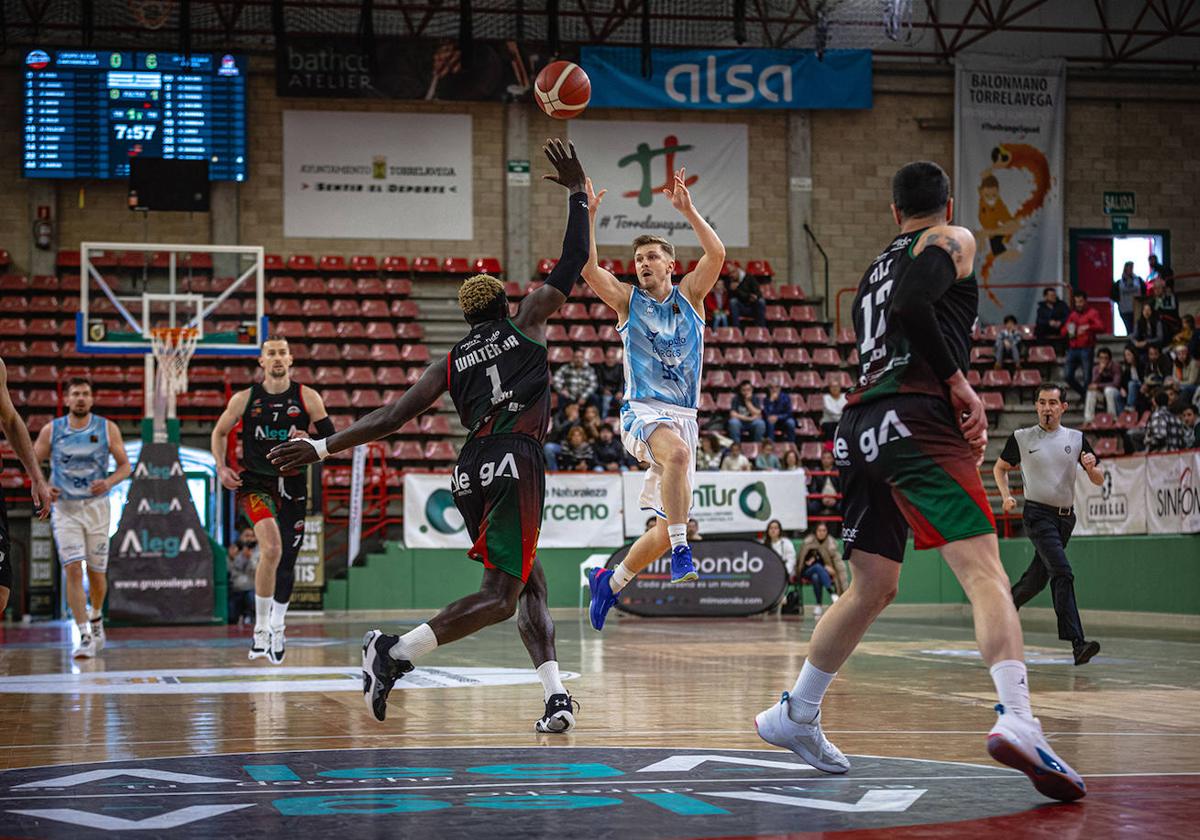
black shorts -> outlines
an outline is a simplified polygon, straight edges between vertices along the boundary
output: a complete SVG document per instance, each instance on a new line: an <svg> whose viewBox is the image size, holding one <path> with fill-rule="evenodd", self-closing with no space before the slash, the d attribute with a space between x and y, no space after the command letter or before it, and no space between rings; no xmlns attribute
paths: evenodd
<svg viewBox="0 0 1200 840"><path fill-rule="evenodd" d="M489 569L497 569L526 582L535 561L545 498L545 464L542 444L527 435L503 434L476 438L464 447L452 472L451 490L473 544L467 554Z"/></svg>
<svg viewBox="0 0 1200 840"><path fill-rule="evenodd" d="M275 519L280 532L282 545L282 561L287 564L294 563L303 541L307 507L306 486L303 477L274 477L242 472L242 485L236 492L236 506L253 525L265 519Z"/></svg>
<svg viewBox="0 0 1200 840"><path fill-rule="evenodd" d="M955 422L951 405L943 398L923 395L901 395L847 407L837 429L834 451L843 487L843 536L847 556L853 548L901 562L910 529L914 532L916 549L935 548L952 542L995 531L995 523L972 450Z"/></svg>

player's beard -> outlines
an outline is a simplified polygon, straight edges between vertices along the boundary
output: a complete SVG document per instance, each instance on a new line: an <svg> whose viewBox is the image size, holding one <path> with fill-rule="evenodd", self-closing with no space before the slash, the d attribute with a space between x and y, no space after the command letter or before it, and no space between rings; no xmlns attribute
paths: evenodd
<svg viewBox="0 0 1200 840"><path fill-rule="evenodd" d="M88 416L90 413L90 408L86 407L81 407L73 404L70 408L71 415L77 418L82 418Z"/></svg>

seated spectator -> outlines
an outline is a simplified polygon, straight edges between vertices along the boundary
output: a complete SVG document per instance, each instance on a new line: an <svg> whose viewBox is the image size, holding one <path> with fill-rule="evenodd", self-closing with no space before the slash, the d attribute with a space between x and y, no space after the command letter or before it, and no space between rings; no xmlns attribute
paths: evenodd
<svg viewBox="0 0 1200 840"><path fill-rule="evenodd" d="M781 470L786 471L797 471L803 469L803 465L798 452L794 449L789 449L784 454L781 466Z"/></svg>
<svg viewBox="0 0 1200 840"><path fill-rule="evenodd" d="M1006 358L1010 359L1017 370L1021 369L1021 346L1022 340L1017 319L1014 315L1010 314L1005 316L1002 329L998 331L994 347L995 357L994 366L996 370L1001 369Z"/></svg>
<svg viewBox="0 0 1200 840"><path fill-rule="evenodd" d="M593 447L588 441L583 427L578 425L573 427L567 432L566 441L557 457L559 469L570 471L588 471L593 469L595 465L595 457Z"/></svg>
<svg viewBox="0 0 1200 840"><path fill-rule="evenodd" d="M763 418L762 397L754 394L752 385L748 380L740 383L738 393L734 395L727 425L728 434L736 442L743 440L744 433L748 431L751 440L757 442L762 440L765 433L766 425Z"/></svg>
<svg viewBox="0 0 1200 840"><path fill-rule="evenodd" d="M822 451L820 467L810 475L808 485L808 509L810 517L815 516L829 517L838 516L840 512L840 477L834 463L833 452L827 449Z"/></svg>
<svg viewBox="0 0 1200 840"><path fill-rule="evenodd" d="M1137 353L1132 347L1126 346L1123 351L1123 361L1121 367L1121 375L1120 390L1124 400L1124 408L1128 410L1137 408L1142 384L1142 365Z"/></svg>
<svg viewBox="0 0 1200 840"><path fill-rule="evenodd" d="M588 442L593 443L598 439L601 426L606 424L601 423L600 412L597 406L593 403L583 407L580 424L584 431Z"/></svg>
<svg viewBox="0 0 1200 840"><path fill-rule="evenodd" d="M581 408L597 396L598 382L596 372L585 360L585 355L582 349L576 348L573 353L572 361L559 367L552 377L552 385L563 404L574 403Z"/></svg>
<svg viewBox="0 0 1200 840"><path fill-rule="evenodd" d="M596 471L625 471L628 466L627 460L628 456L621 441L617 439L611 427L607 423L600 426L598 437L593 445Z"/></svg>
<svg viewBox="0 0 1200 840"><path fill-rule="evenodd" d="M742 327L744 318L751 317L758 326L766 327L765 302L762 296L758 282L739 267L731 279L730 288L730 320L732 326Z"/></svg>
<svg viewBox="0 0 1200 840"><path fill-rule="evenodd" d="M244 528L235 542L229 548L227 555L228 587L228 623L233 624L249 623L254 613L255 574L258 563L259 551L256 537L252 528Z"/></svg>
<svg viewBox="0 0 1200 840"><path fill-rule="evenodd" d="M819 617L822 613L823 608L822 604L824 592L828 591L831 596L831 601L836 601L838 597L831 578L822 561L820 552L814 549L803 554L802 564L799 573L799 579L812 584L816 604L814 611L814 617Z"/></svg>
<svg viewBox="0 0 1200 840"><path fill-rule="evenodd" d="M1132 334L1131 342L1138 351L1140 356L1144 360L1151 346L1161 348L1165 342L1163 327L1151 303L1142 304L1141 312Z"/></svg>
<svg viewBox="0 0 1200 840"><path fill-rule="evenodd" d="M780 460L774 449L774 445L769 439L762 444L759 452L754 461L754 467L758 470L778 470L781 465Z"/></svg>
<svg viewBox="0 0 1200 840"><path fill-rule="evenodd" d="M818 521L806 537L801 548L801 553L805 554L814 549L819 551L825 566L836 586L837 594L842 594L848 586L849 579L846 565L842 556L838 543L830 533L827 523Z"/></svg>
<svg viewBox="0 0 1200 840"><path fill-rule="evenodd" d="M1196 359L1196 354L1191 352L1191 345L1196 335L1195 330L1195 316L1189 313L1182 316L1182 327L1174 336L1170 338L1169 343L1173 345L1188 345L1189 352L1192 357Z"/></svg>
<svg viewBox="0 0 1200 840"><path fill-rule="evenodd" d="M1150 417L1145 430L1144 441L1147 450L1151 452L1159 452L1178 451L1184 448L1185 444L1183 421L1170 410L1171 396L1165 388L1154 395L1154 404L1155 408Z"/></svg>
<svg viewBox="0 0 1200 840"><path fill-rule="evenodd" d="M1061 335L1061 331L1069 315L1069 311L1065 302L1059 300L1056 289L1047 287L1043 293L1043 300L1038 305L1036 313L1035 336L1041 340L1058 339Z"/></svg>
<svg viewBox="0 0 1200 840"><path fill-rule="evenodd" d="M1084 424L1092 422L1095 416L1097 402L1100 396L1104 396L1107 413L1117 415L1117 401L1121 393L1121 371L1113 362L1111 352L1108 348L1103 347L1098 350L1096 363L1093 369L1085 402L1084 415Z"/></svg>
<svg viewBox="0 0 1200 840"><path fill-rule="evenodd" d="M557 458L558 454L562 451L567 434L571 429L580 425L580 406L573 402L567 402L563 407L560 417L552 422L544 447L544 451L547 470L554 471L560 469Z"/></svg>
<svg viewBox="0 0 1200 840"><path fill-rule="evenodd" d="M702 471L715 471L721 469L722 453L720 443L715 434L708 433L702 437L696 456L696 469Z"/></svg>
<svg viewBox="0 0 1200 840"><path fill-rule="evenodd" d="M703 537L699 530L698 522L693 518L688 518L686 525L686 538L689 544L690 543L703 540Z"/></svg>
<svg viewBox="0 0 1200 840"><path fill-rule="evenodd" d="M729 448L722 459L720 469L723 471L750 471L752 466L749 460L741 451L741 444L735 440Z"/></svg>
<svg viewBox="0 0 1200 840"><path fill-rule="evenodd" d="M1141 394L1147 406L1151 407L1154 394L1166 383L1171 371L1171 362L1161 351L1157 346L1150 345L1148 349L1147 355L1143 369Z"/></svg>
<svg viewBox="0 0 1200 840"><path fill-rule="evenodd" d="M790 396L776 383L770 383L768 387L767 396L762 406L765 423L766 440L771 441L776 440L781 436L783 440L794 443L796 438L795 428L796 424L792 412Z"/></svg>
<svg viewBox="0 0 1200 840"><path fill-rule="evenodd" d="M1197 424L1200 420L1200 410L1193 404L1183 404L1178 412L1183 426L1183 449L1200 448L1200 428Z"/></svg>
<svg viewBox="0 0 1200 840"><path fill-rule="evenodd" d="M797 557L795 547L791 539L784 534L779 520L773 519L768 524L763 536L762 543L773 550L784 562L789 580L796 576Z"/></svg>
<svg viewBox="0 0 1200 840"><path fill-rule="evenodd" d="M1190 358L1187 345L1180 345L1174 348L1170 378L1177 384L1181 396L1186 403L1191 401L1200 383L1200 366L1195 358Z"/></svg>
<svg viewBox="0 0 1200 840"><path fill-rule="evenodd" d="M605 357L603 362L595 366L595 371L597 376L600 414L603 419L609 417L614 403L619 407L624 400L624 369L621 349L610 345L605 351Z"/></svg>
<svg viewBox="0 0 1200 840"><path fill-rule="evenodd" d="M821 425L823 440L827 442L833 440L847 401L840 384L836 382L829 382L826 393L821 396L823 405L821 419Z"/></svg>
<svg viewBox="0 0 1200 840"><path fill-rule="evenodd" d="M729 311L730 295L725 280L719 279L704 299L705 314L709 324L714 328L729 326Z"/></svg>

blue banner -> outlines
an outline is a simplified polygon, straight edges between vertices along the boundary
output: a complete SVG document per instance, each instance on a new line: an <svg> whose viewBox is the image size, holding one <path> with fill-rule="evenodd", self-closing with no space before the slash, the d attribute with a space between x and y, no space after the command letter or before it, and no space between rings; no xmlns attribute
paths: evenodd
<svg viewBox="0 0 1200 840"><path fill-rule="evenodd" d="M582 47L580 63L592 82L590 106L656 109L868 109L872 107L872 56L869 50L829 50L820 61L813 51L749 49L711 50L653 50L652 77L642 77L640 49L630 47Z"/></svg>

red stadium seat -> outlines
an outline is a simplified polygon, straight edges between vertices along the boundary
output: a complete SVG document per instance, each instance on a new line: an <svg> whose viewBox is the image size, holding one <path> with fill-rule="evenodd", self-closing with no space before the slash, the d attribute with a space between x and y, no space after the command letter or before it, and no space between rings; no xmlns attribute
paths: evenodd
<svg viewBox="0 0 1200 840"><path fill-rule="evenodd" d="M23 336L28 333L28 328L27 323L24 318L10 317L0 317L0 335L11 336Z"/></svg>
<svg viewBox="0 0 1200 840"><path fill-rule="evenodd" d="M355 255L350 257L349 270L356 273L373 275L379 273L379 267L375 257L368 255Z"/></svg>
<svg viewBox="0 0 1200 840"><path fill-rule="evenodd" d="M1016 372L1013 378L1013 383L1016 387L1035 389L1042 384L1043 378L1039 370L1026 368Z"/></svg>
<svg viewBox="0 0 1200 840"><path fill-rule="evenodd" d="M393 317L399 320L414 320L419 317L419 310L417 304L411 300L397 300L392 302L390 308L390 312Z"/></svg>
<svg viewBox="0 0 1200 840"><path fill-rule="evenodd" d="M853 327L844 327L837 330L836 337L836 344L843 346L852 346L857 344L857 340L854 331Z"/></svg>
<svg viewBox="0 0 1200 840"><path fill-rule="evenodd" d="M520 300L524 295L524 291L518 282L509 280L504 283L505 291L508 298L513 301Z"/></svg>
<svg viewBox="0 0 1200 840"><path fill-rule="evenodd" d="M376 382L375 372L374 368L367 366L352 366L344 370L344 376L343 383L349 385L364 387L374 386Z"/></svg>
<svg viewBox="0 0 1200 840"><path fill-rule="evenodd" d="M281 255L268 253L264 255L264 271L270 274L278 273L284 270L284 261Z"/></svg>
<svg viewBox="0 0 1200 840"><path fill-rule="evenodd" d="M402 361L402 354L399 348L394 345L388 344L376 344L370 348L369 355L370 360L376 362L393 362L397 363ZM420 345L428 353L424 345Z"/></svg>
<svg viewBox="0 0 1200 840"><path fill-rule="evenodd" d="M415 385L420 379L424 373L425 368L417 366L418 367L411 367L406 369L406 374L405 385L410 386Z"/></svg>
<svg viewBox="0 0 1200 840"><path fill-rule="evenodd" d="M371 321L366 326L365 337L377 341L395 341L397 338L396 330L390 322L386 321Z"/></svg>
<svg viewBox="0 0 1200 840"><path fill-rule="evenodd" d="M322 393L322 399L327 409L345 409L353 407L349 394L346 390L339 388L333 388L331 389L325 389Z"/></svg>
<svg viewBox="0 0 1200 840"><path fill-rule="evenodd" d="M568 363L572 360L573 352L572 348L560 344L556 344L548 348L548 363L551 365L559 365Z"/></svg>
<svg viewBox="0 0 1200 840"><path fill-rule="evenodd" d="M1121 439L1116 436L1105 436L1097 439L1094 444L1093 448L1097 457L1114 457L1123 454L1123 448Z"/></svg>
<svg viewBox="0 0 1200 840"><path fill-rule="evenodd" d="M601 327L597 332L601 343L605 345L620 345L622 342L619 334L611 323Z"/></svg>
<svg viewBox="0 0 1200 840"><path fill-rule="evenodd" d="M359 295L366 297L384 297L388 295L386 284L382 280L377 277L361 277L354 281L355 292Z"/></svg>
<svg viewBox="0 0 1200 840"><path fill-rule="evenodd" d="M546 340L548 344L564 344L568 341L566 329L562 325L556 324L548 324L546 330Z"/></svg>
<svg viewBox="0 0 1200 840"><path fill-rule="evenodd" d="M853 380L850 374L844 371L839 370L837 371L829 371L825 377L825 385L837 384L845 391L852 387Z"/></svg>
<svg viewBox="0 0 1200 840"><path fill-rule="evenodd" d="M340 298L333 301L331 309L335 318L344 319L355 319L359 318L361 314L359 302L355 299Z"/></svg>
<svg viewBox="0 0 1200 840"><path fill-rule="evenodd" d="M414 322L404 322L396 325L396 336L397 340L410 341L421 341L424 337L424 329L421 324Z"/></svg>
<svg viewBox="0 0 1200 840"><path fill-rule="evenodd" d="M300 278L297 282L297 293L305 297L324 296L328 294L328 286L325 278L314 276L306 276Z"/></svg>
<svg viewBox="0 0 1200 840"><path fill-rule="evenodd" d="M560 308L558 314L558 320L573 321L588 321L589 317L587 309L583 304L577 303L567 303Z"/></svg>
<svg viewBox="0 0 1200 840"><path fill-rule="evenodd" d="M804 324L814 324L819 322L816 307L805 304L791 306L790 311L790 319L795 323Z"/></svg>
<svg viewBox="0 0 1200 840"><path fill-rule="evenodd" d="M989 365L993 364L995 360L994 349L991 347L972 347L970 351L970 363L973 365Z"/></svg>
<svg viewBox="0 0 1200 840"><path fill-rule="evenodd" d="M809 463L819 463L823 449L822 443L818 442L806 442L800 445L800 455L802 462Z"/></svg>
<svg viewBox="0 0 1200 840"><path fill-rule="evenodd" d="M764 379L768 386L774 384L785 390L791 389L792 385L792 378L786 371L780 370L772 370L766 372Z"/></svg>
<svg viewBox="0 0 1200 840"><path fill-rule="evenodd" d="M1104 412L1100 412L1095 415L1092 421L1084 426L1085 430L1108 431L1117 429L1117 422L1115 417L1111 414Z"/></svg>
<svg viewBox="0 0 1200 840"><path fill-rule="evenodd" d="M60 249L57 255L56 264L57 268L71 267L78 268L81 264L81 255L79 250L69 249Z"/></svg>
<svg viewBox="0 0 1200 840"><path fill-rule="evenodd" d="M721 393L717 394L715 401L717 411L722 412L729 412L732 407L733 394L729 390Z"/></svg>
<svg viewBox="0 0 1200 840"><path fill-rule="evenodd" d="M281 321L271 325L269 333L271 335L291 340L304 338L305 333L305 326L303 322L297 321Z"/></svg>
<svg viewBox="0 0 1200 840"><path fill-rule="evenodd" d="M753 356L753 360L755 364L761 367L778 367L782 366L783 362L782 358L777 350L773 347L763 347L755 350Z"/></svg>
<svg viewBox="0 0 1200 840"><path fill-rule="evenodd" d="M836 349L832 347L819 347L811 351L811 359L813 364L819 368L826 367L841 367L841 361Z"/></svg>
<svg viewBox="0 0 1200 840"><path fill-rule="evenodd" d="M808 416L803 416L797 419L796 433L799 438L813 439L820 438L822 434L821 430L816 424L812 418Z"/></svg>
<svg viewBox="0 0 1200 840"><path fill-rule="evenodd" d="M806 367L812 363L806 348L800 347L787 347L783 350L782 357L785 365L792 368Z"/></svg>
<svg viewBox="0 0 1200 840"><path fill-rule="evenodd" d="M716 411L716 404L712 396L707 393L702 393L700 396L698 410L701 414L708 414Z"/></svg>
<svg viewBox="0 0 1200 840"><path fill-rule="evenodd" d="M776 325L782 324L788 322L790 317L785 307L777 304L772 304L765 307L765 317L768 323Z"/></svg>
<svg viewBox="0 0 1200 840"><path fill-rule="evenodd" d="M444 415L430 412L422 416L420 420L420 427L423 434L434 436L444 437L451 434L450 424L448 418Z"/></svg>
<svg viewBox="0 0 1200 840"><path fill-rule="evenodd" d="M725 349L724 354L725 364L730 367L747 366L753 363L753 358L749 348L742 346L732 346Z"/></svg>
<svg viewBox="0 0 1200 840"><path fill-rule="evenodd" d="M1057 357L1054 347L1047 345L1033 345L1029 350L1027 360L1028 364L1033 364L1050 365L1057 364Z"/></svg>
<svg viewBox="0 0 1200 840"><path fill-rule="evenodd" d="M774 273L768 261L764 260L751 260L746 263L745 268L746 274L758 278L773 278Z"/></svg>
<svg viewBox="0 0 1200 840"><path fill-rule="evenodd" d="M800 335L794 327L786 326L784 327L776 327L771 332L771 338L775 345L782 347L786 347L797 346L801 344Z"/></svg>
<svg viewBox="0 0 1200 840"><path fill-rule="evenodd" d="M604 362L604 352L602 348L598 346L588 346L584 348L584 358L587 363L595 365Z"/></svg>
<svg viewBox="0 0 1200 840"><path fill-rule="evenodd" d="M29 289L31 286L29 279L24 275L6 274L0 277L0 292L20 292Z"/></svg>
<svg viewBox="0 0 1200 840"><path fill-rule="evenodd" d="M343 362L349 363L362 361L363 362L373 359L375 347L368 348L367 345L359 343L345 343L340 345L339 350L340 355ZM396 349L391 345L376 345L382 348Z"/></svg>
<svg viewBox="0 0 1200 840"><path fill-rule="evenodd" d="M64 276L61 280L54 275L35 275L30 278L30 289L34 291L51 292L61 290L79 292L79 275Z"/></svg>
<svg viewBox="0 0 1200 840"><path fill-rule="evenodd" d="M589 324L577 324L569 328L568 335L568 340L576 344L584 345L599 344L599 337L594 327Z"/></svg>
<svg viewBox="0 0 1200 840"><path fill-rule="evenodd" d="M543 278L549 275L558 261L557 259L545 258L538 261L537 271ZM603 261L600 261L600 265L603 266Z"/></svg>
<svg viewBox="0 0 1200 840"><path fill-rule="evenodd" d="M802 288L797 285L785 284L779 286L779 301L804 301L806 296Z"/></svg>
<svg viewBox="0 0 1200 840"><path fill-rule="evenodd" d="M703 363L705 367L723 367L725 363L722 351L716 347L706 345L703 352Z"/></svg>
<svg viewBox="0 0 1200 840"><path fill-rule="evenodd" d="M326 321L309 321L305 327L305 337L310 340L334 339L338 337L336 328L333 323Z"/></svg>
<svg viewBox="0 0 1200 840"><path fill-rule="evenodd" d="M347 269L347 264L344 256L338 255L325 255L320 257L319 264L319 269L324 272L328 273L339 272L345 272Z"/></svg>
<svg viewBox="0 0 1200 840"><path fill-rule="evenodd" d="M454 462L457 458L457 454L452 444L448 441L441 440L429 442L426 446L424 452L424 456L427 461L442 463L449 463Z"/></svg>
<svg viewBox="0 0 1200 840"><path fill-rule="evenodd" d="M730 260L726 259L723 264L720 272L720 276L727 277L734 275L741 266L738 261Z"/></svg>
<svg viewBox="0 0 1200 840"><path fill-rule="evenodd" d="M751 368L747 369L741 369L734 372L733 377L739 388L742 382L749 381L756 391L763 387L764 381L761 373L756 369Z"/></svg>
<svg viewBox="0 0 1200 840"><path fill-rule="evenodd" d="M1012 385L1012 377L1008 370L1000 369L1002 370L988 370L984 372L981 382L981 386L986 389L1006 389Z"/></svg>
<svg viewBox="0 0 1200 840"><path fill-rule="evenodd" d="M324 343L314 343L309 346L309 359L314 362L327 361L331 362L336 361L341 361L336 344Z"/></svg>
<svg viewBox="0 0 1200 840"><path fill-rule="evenodd" d="M400 355L401 360L408 363L428 363L430 359L430 355L428 347L423 344L408 344L402 348Z"/></svg>
<svg viewBox="0 0 1200 840"><path fill-rule="evenodd" d="M598 321L608 323L614 316L614 312L606 303L600 302L591 304L588 308L588 316L593 322Z"/></svg>
<svg viewBox="0 0 1200 840"><path fill-rule="evenodd" d="M408 274L410 270L409 262L406 256L386 256L382 263L382 272L385 274Z"/></svg>
<svg viewBox="0 0 1200 840"><path fill-rule="evenodd" d="M19 313L24 314L30 311L30 299L22 295L14 294L5 294L0 297L0 312Z"/></svg>
<svg viewBox="0 0 1200 840"><path fill-rule="evenodd" d="M378 408L383 405L381 394L377 389L371 388L360 388L352 390L351 395L351 401L355 408L360 409L373 409Z"/></svg>
<svg viewBox="0 0 1200 840"><path fill-rule="evenodd" d="M416 257L413 261L412 266L414 273L422 274L437 273L441 271L441 266L439 260L435 257L425 256L423 257Z"/></svg>
<svg viewBox="0 0 1200 840"><path fill-rule="evenodd" d="M376 381L378 385L385 387L399 387L406 385L406 369L401 367L393 366L382 366L377 369Z"/></svg>
<svg viewBox="0 0 1200 840"><path fill-rule="evenodd" d="M1117 419L1117 427L1124 430L1136 429L1139 425L1139 415L1136 409L1126 409L1120 413Z"/></svg>
<svg viewBox="0 0 1200 840"><path fill-rule="evenodd" d="M809 393L805 400L804 410L806 413L820 415L824 410L824 392Z"/></svg>
<svg viewBox="0 0 1200 840"><path fill-rule="evenodd" d="M333 312L329 301L324 298L305 298L301 304L301 311L305 317L329 319L333 317Z"/></svg>
<svg viewBox="0 0 1200 840"><path fill-rule="evenodd" d="M704 390L731 390L735 388L735 382L730 372L725 370L712 370L705 373L703 379L703 386Z"/></svg>
<svg viewBox="0 0 1200 840"><path fill-rule="evenodd" d="M1004 400L1002 394L997 391L985 391L980 394L981 401L986 411L991 412L1001 412L1004 408Z"/></svg>
<svg viewBox="0 0 1200 840"><path fill-rule="evenodd" d="M362 316L367 319L380 320L386 320L391 318L390 310L386 301L379 299L366 299L361 301L360 308Z"/></svg>
<svg viewBox="0 0 1200 840"><path fill-rule="evenodd" d="M398 441L392 451L392 457L403 462L410 463L416 463L424 460L424 450L420 443L413 441Z"/></svg>
<svg viewBox="0 0 1200 840"><path fill-rule="evenodd" d="M356 296L356 290L354 280L347 276L338 276L329 278L326 285L326 293L333 297L346 297L348 298Z"/></svg>
<svg viewBox="0 0 1200 840"><path fill-rule="evenodd" d="M830 343L828 335L823 327L817 326L812 327L805 327L801 332L801 341L807 345L826 345Z"/></svg>
<svg viewBox="0 0 1200 840"><path fill-rule="evenodd" d="M967 370L966 378L968 383L971 387L976 388L980 387L982 378L978 370L972 369Z"/></svg>
<svg viewBox="0 0 1200 840"><path fill-rule="evenodd" d="M466 275L471 273L471 267L469 261L464 257L448 257L443 261L442 268L443 272L447 274L460 275Z"/></svg>
<svg viewBox="0 0 1200 840"><path fill-rule="evenodd" d="M412 285L411 281L405 278L397 278L389 277L384 282L384 292L385 296L391 299L402 298L406 298L410 296L412 291Z"/></svg>
<svg viewBox="0 0 1200 840"><path fill-rule="evenodd" d="M759 290L764 301L772 305L780 305L774 302L779 298L778 288L772 283L765 282L760 285Z"/></svg>
<svg viewBox="0 0 1200 840"><path fill-rule="evenodd" d="M771 340L769 332L765 327L755 326L743 328L743 336L746 343L751 345L760 344L769 344Z"/></svg>
<svg viewBox="0 0 1200 840"><path fill-rule="evenodd" d="M269 312L272 317L281 318L294 318L303 316L301 303L298 299L292 298L276 298L270 301Z"/></svg>
<svg viewBox="0 0 1200 840"><path fill-rule="evenodd" d="M472 270L476 273L483 273L498 277L503 273L502 267L499 259L492 257L476 258L472 264Z"/></svg>
<svg viewBox="0 0 1200 840"><path fill-rule="evenodd" d="M302 254L292 254L287 261L287 270L295 272L300 272L305 271L310 272L316 270L316 264L312 255Z"/></svg>
<svg viewBox="0 0 1200 840"><path fill-rule="evenodd" d="M265 289L268 294L273 295L294 295L300 292L296 278L285 275L280 275L267 280Z"/></svg>

